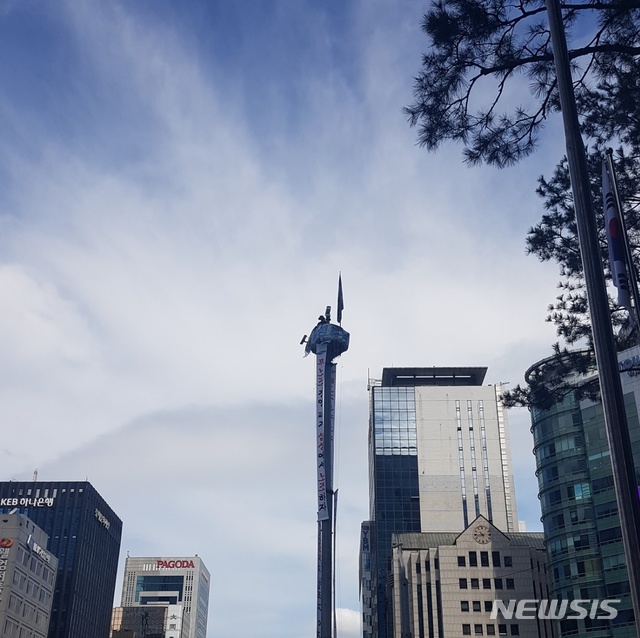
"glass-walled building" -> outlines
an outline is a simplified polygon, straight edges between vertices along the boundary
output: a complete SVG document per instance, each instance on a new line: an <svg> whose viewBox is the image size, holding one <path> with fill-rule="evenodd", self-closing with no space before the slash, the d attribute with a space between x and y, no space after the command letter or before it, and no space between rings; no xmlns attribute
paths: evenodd
<svg viewBox="0 0 640 638"><path fill-rule="evenodd" d="M483 385L487 367L432 367L428 368L385 368L380 381L370 380L369 467L370 506L369 537L370 582L361 582L364 627L372 638L385 638L392 635L388 605L393 533L422 532L460 532L481 515L505 532L515 531L517 526L507 420L500 402L500 386Z"/></svg>
<svg viewBox="0 0 640 638"><path fill-rule="evenodd" d="M619 599L617 618L611 620L593 619L567 619L559 622L559 636L564 637L587 633L594 638L631 638L636 636L621 531L602 407L599 402L579 398L577 388L595 380L595 373L566 379L575 388L560 402L546 409L532 408L532 430L544 530L547 546L551 597L565 599ZM636 349L620 354L624 400L629 423L638 480L640 486L640 425L638 419L638 400L640 396L640 378L629 362L640 353ZM555 357L537 363L526 374L528 380L534 373L539 380L554 373Z"/></svg>

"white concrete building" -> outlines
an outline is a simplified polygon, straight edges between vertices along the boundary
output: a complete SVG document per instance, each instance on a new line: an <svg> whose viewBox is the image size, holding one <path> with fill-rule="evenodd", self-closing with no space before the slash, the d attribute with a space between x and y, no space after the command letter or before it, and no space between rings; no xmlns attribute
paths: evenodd
<svg viewBox="0 0 640 638"><path fill-rule="evenodd" d="M123 611L122 617L127 618L126 608L145 606L154 607L160 606L169 608L165 638L182 638L183 634L190 638L206 638L208 608L210 585L210 575L201 558L196 555L191 557L127 557L125 567L121 604ZM130 629L123 625L120 629Z"/></svg>

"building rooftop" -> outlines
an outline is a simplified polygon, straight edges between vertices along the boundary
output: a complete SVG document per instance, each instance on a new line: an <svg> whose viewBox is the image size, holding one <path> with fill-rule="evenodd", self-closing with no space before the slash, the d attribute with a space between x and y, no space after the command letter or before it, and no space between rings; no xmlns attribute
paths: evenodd
<svg viewBox="0 0 640 638"><path fill-rule="evenodd" d="M407 550L416 549L427 549L456 544L456 539L460 536L460 532L425 532L421 533L394 533L392 536L393 545L400 544ZM541 532L513 532L509 533L503 533L511 542L512 546L525 546L541 550L545 550L544 539L544 534Z"/></svg>
<svg viewBox="0 0 640 638"><path fill-rule="evenodd" d="M383 368L382 387L445 386L482 386L488 367L435 367L419 367Z"/></svg>

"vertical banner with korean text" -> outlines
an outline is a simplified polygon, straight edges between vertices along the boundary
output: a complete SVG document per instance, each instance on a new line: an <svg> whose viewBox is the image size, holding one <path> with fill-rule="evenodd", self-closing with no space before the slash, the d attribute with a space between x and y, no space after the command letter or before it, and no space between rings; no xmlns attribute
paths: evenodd
<svg viewBox="0 0 640 638"><path fill-rule="evenodd" d="M324 412L325 404L324 388L325 380L325 368L327 353L327 344L320 344L317 349L316 354L316 364L317 368L316 385L316 409L317 413L316 424L317 448L317 478L318 500L318 521L328 520L329 516L327 497L327 482L325 456L325 416Z"/></svg>

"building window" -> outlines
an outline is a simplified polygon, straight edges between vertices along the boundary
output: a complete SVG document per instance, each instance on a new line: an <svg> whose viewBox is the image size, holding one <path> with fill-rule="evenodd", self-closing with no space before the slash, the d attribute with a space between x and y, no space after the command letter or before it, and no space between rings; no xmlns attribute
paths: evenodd
<svg viewBox="0 0 640 638"><path fill-rule="evenodd" d="M515 588L514 581L514 579L512 578L507 578L506 581L506 588L511 590Z"/></svg>
<svg viewBox="0 0 640 638"><path fill-rule="evenodd" d="M510 627L512 636L519 636L519 625L517 624L511 624Z"/></svg>
<svg viewBox="0 0 640 638"><path fill-rule="evenodd" d="M483 625L481 624L475 624L474 627L474 631L475 635L483 635Z"/></svg>
<svg viewBox="0 0 640 638"><path fill-rule="evenodd" d="M572 633L578 633L578 625L577 620L571 619L560 620L560 631L567 634ZM619 619L621 614L618 614L617 618Z"/></svg>
<svg viewBox="0 0 640 638"><path fill-rule="evenodd" d="M494 580L494 585L496 590L500 589L501 591L503 588L503 582L501 578L497 578L495 579Z"/></svg>
<svg viewBox="0 0 640 638"><path fill-rule="evenodd" d="M469 554L469 565L472 567L476 567L478 566L477 557L477 553L474 551L470 551Z"/></svg>
<svg viewBox="0 0 640 638"><path fill-rule="evenodd" d="M19 625L11 619L5 619L5 623L3 636L11 637L16 636L18 631ZM469 633L470 635L470 630Z"/></svg>
<svg viewBox="0 0 640 638"><path fill-rule="evenodd" d="M472 578L471 581L471 588L474 589L479 589L479 579L476 578Z"/></svg>
<svg viewBox="0 0 640 638"><path fill-rule="evenodd" d="M590 496L590 488L589 484L578 483L567 487L567 495L570 500L581 500Z"/></svg>
<svg viewBox="0 0 640 638"><path fill-rule="evenodd" d="M471 625L469 624L463 624L462 627L462 634L465 635L471 635Z"/></svg>
<svg viewBox="0 0 640 638"><path fill-rule="evenodd" d="M486 631L487 635L492 636L496 635L495 634L495 625L491 624L488 624L486 627Z"/></svg>
<svg viewBox="0 0 640 638"><path fill-rule="evenodd" d="M472 607L474 612L480 612L481 610L481 602L479 601L473 601L472 603Z"/></svg>
<svg viewBox="0 0 640 638"><path fill-rule="evenodd" d="M466 589L468 588L467 579L460 578L459 581L459 588L462 589Z"/></svg>
<svg viewBox="0 0 640 638"><path fill-rule="evenodd" d="M498 627L498 634L501 636L506 636L507 634L507 625L505 624L499 624Z"/></svg>
<svg viewBox="0 0 640 638"><path fill-rule="evenodd" d="M548 494L548 501L550 506L554 506L558 504L562 501L562 495L561 490L558 489L553 491Z"/></svg>
<svg viewBox="0 0 640 638"><path fill-rule="evenodd" d="M466 560L465 556L459 556L457 557L458 561L458 566L461 567L465 567L466 565Z"/></svg>
<svg viewBox="0 0 640 638"><path fill-rule="evenodd" d="M512 567L512 557L510 556L504 556L504 566L507 567Z"/></svg>
<svg viewBox="0 0 640 638"><path fill-rule="evenodd" d="M483 578L483 589L491 589L491 579L489 578Z"/></svg>
<svg viewBox="0 0 640 638"><path fill-rule="evenodd" d="M22 601L17 597L12 594L10 594L8 607L10 611L17 613L19 612L22 605Z"/></svg>
<svg viewBox="0 0 640 638"><path fill-rule="evenodd" d="M500 552L496 551L492 551L492 562L494 567L500 567L501 565L500 556Z"/></svg>
<svg viewBox="0 0 640 638"><path fill-rule="evenodd" d="M485 601L484 602L484 611L489 613L492 612L493 608L493 601L489 600Z"/></svg>
<svg viewBox="0 0 640 638"><path fill-rule="evenodd" d="M489 557L488 552L484 551L482 551L481 553L480 551L481 565L483 567L489 567Z"/></svg>
<svg viewBox="0 0 640 638"><path fill-rule="evenodd" d="M609 542L612 536L614 541L621 540L621 532L616 536L616 528L599 533L598 546ZM590 549L590 544L588 534L582 534L573 538L574 544L574 548L578 550Z"/></svg>
<svg viewBox="0 0 640 638"><path fill-rule="evenodd" d="M469 601L460 601L461 611L462 612L469 612L470 608L469 605Z"/></svg>

